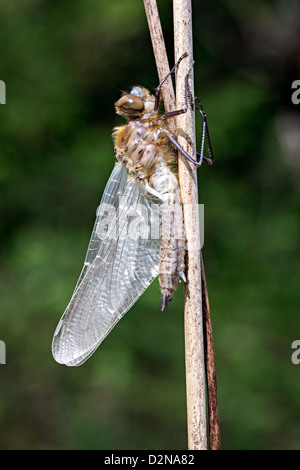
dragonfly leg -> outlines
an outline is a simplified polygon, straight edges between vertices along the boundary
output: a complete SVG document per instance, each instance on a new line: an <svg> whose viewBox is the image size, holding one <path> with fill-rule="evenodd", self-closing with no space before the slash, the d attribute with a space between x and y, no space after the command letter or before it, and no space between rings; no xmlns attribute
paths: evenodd
<svg viewBox="0 0 300 470"><path fill-rule="evenodd" d="M162 80L159 84L156 89L155 101L154 112L153 110L153 115L157 113L159 107L161 91L162 86L168 77L174 73L176 69L179 65L182 60L188 56L187 52L185 52L178 60L170 71Z"/></svg>
<svg viewBox="0 0 300 470"><path fill-rule="evenodd" d="M188 81L189 75L194 66L194 62L195 64L194 60L191 66L186 75L185 80L185 104L183 108L181 109L172 111L159 116L154 120L160 120L169 119L176 116L187 112L188 106Z"/></svg>
<svg viewBox="0 0 300 470"><path fill-rule="evenodd" d="M196 110L197 109L200 113L202 117L203 124L202 129L202 134L201 149L200 153L196 152L199 157L199 161L206 161L209 165L213 164L214 160L214 155L211 142L208 126L205 112L203 107L198 97L194 97L194 101L198 101L197 102L199 106L194 105ZM205 135L206 135L209 149L210 157L210 158L203 156L204 150Z"/></svg>
<svg viewBox="0 0 300 470"><path fill-rule="evenodd" d="M202 161L204 161L210 165L212 165L214 163L214 159L206 157L202 155ZM198 151L197 153L196 151L197 157L199 157L199 163L201 160L201 155Z"/></svg>
<svg viewBox="0 0 300 470"><path fill-rule="evenodd" d="M198 161L194 159L182 148L177 139L176 135L169 130L165 128L161 128L161 131L165 133L172 144L176 147L179 152L183 155L191 162L197 166L201 166L203 161L211 165L214 163L214 155L211 142L206 116L202 105L198 97L194 97L194 101L197 101L198 105L194 107L201 113L203 123L202 130L201 150L196 152L197 157L199 157ZM186 100L185 107L180 110L174 111L159 117L163 118L170 118L183 113L187 111L188 101L187 91L188 81L188 76L192 67L191 67L186 77L186 94L185 98ZM204 151L205 137L207 137L208 149L211 158L204 156Z"/></svg>
<svg viewBox="0 0 300 470"><path fill-rule="evenodd" d="M192 158L182 147L179 143L175 134L168 129L164 128L160 128L161 132L165 133L169 140L174 146L185 158L196 166L198 167L201 166L203 160L207 161L208 160L204 157L198 161ZM197 151L197 155L201 155L198 153Z"/></svg>

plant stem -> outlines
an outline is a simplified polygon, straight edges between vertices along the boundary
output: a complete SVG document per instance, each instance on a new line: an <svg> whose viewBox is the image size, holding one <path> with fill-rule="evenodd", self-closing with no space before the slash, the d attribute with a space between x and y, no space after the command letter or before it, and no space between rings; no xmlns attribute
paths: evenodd
<svg viewBox="0 0 300 470"><path fill-rule="evenodd" d="M187 397L188 447L192 450L202 450L207 449L206 396L206 387L202 305L201 278L200 237L199 222L198 199L197 168L183 157L179 155L178 164L180 189L184 212L185 228L187 244L187 281L185 285L185 306L184 310L185 326L186 381ZM176 81L176 95L177 99L176 108L181 109L185 79L193 60L192 19L191 0L173 0L175 62L183 53L188 52L188 59L183 61L177 72ZM193 102L194 93L193 68L189 77L190 105L186 113L178 116L176 120L178 132L178 141L185 151L192 156L196 155L195 136L195 122Z"/></svg>
<svg viewBox="0 0 300 470"><path fill-rule="evenodd" d="M158 10L156 0L143 0L150 33L153 50L158 74L159 82L170 72L169 64L161 24ZM168 77L162 88L162 96L166 113L176 108L175 107L175 95L171 77ZM169 122L171 130L176 133L176 126L175 119L170 119Z"/></svg>
<svg viewBox="0 0 300 470"><path fill-rule="evenodd" d="M220 448L220 433L218 411L215 359L208 297L203 260L198 247L193 251L193 245L199 241L199 234L195 228L199 226L198 211L192 213L185 213L185 228L189 235L187 274L187 283L185 287L185 333L186 355L187 404L189 449L207 449L206 424L205 379L204 354L206 357L206 364L209 416L210 446L211 450ZM169 65L156 0L144 0L145 9L160 82L169 72ZM189 61L192 62L192 37L191 6L190 1L174 1L174 14L175 48L176 60L185 52L189 52ZM179 177L181 189L182 200L192 201L192 206L198 203L197 175L195 168L180 156L179 161ZM194 113L192 105L184 123L180 118L178 124L181 135L189 138L179 137L184 148L195 155ZM175 109L175 94L170 77L163 86L162 92L166 113ZM189 67L188 61L182 61L177 76L177 97L183 97L185 75ZM170 119L170 128L177 134L175 119ZM177 108L182 107L182 102L177 102ZM190 82L190 91L194 91ZM203 338L203 320L205 333Z"/></svg>
<svg viewBox="0 0 300 470"><path fill-rule="evenodd" d="M221 448L220 426L218 405L217 386L217 380L215 356L214 344L212 328L209 302L203 258L201 252L201 266L202 288L202 298L203 318L205 327L204 330L205 357L206 361L206 369L208 396L209 431L209 446L210 450L220 450Z"/></svg>

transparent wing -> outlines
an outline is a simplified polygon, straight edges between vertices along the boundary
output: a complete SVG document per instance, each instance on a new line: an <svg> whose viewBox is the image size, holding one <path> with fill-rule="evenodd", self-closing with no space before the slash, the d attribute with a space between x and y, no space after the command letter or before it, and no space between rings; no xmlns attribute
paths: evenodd
<svg viewBox="0 0 300 470"><path fill-rule="evenodd" d="M97 212L97 216L88 249L84 265L71 300L56 329L52 344L53 356L57 362L72 366L80 365L93 353L119 320L130 308L155 278L158 274L160 251L159 224L159 206L150 201L152 196L148 194L144 184L128 178L127 170L123 164L116 164L106 186L104 194Z"/></svg>

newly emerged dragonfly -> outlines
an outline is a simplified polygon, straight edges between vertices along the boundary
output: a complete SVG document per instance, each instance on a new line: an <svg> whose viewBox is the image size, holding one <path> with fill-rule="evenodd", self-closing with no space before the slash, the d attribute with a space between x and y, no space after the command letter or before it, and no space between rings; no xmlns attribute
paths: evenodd
<svg viewBox="0 0 300 470"><path fill-rule="evenodd" d="M53 355L56 361L71 366L79 366L89 358L115 325L136 301L158 275L161 293L161 309L165 311L181 279L185 280L185 242L183 212L176 170L175 148L197 167L201 165L203 160L212 165L214 159L204 110L198 100L198 108L203 120L203 128L201 150L196 159L187 154L179 144L175 135L169 130L167 120L188 110L188 74L185 81L185 107L165 114L159 114L161 87L168 76L172 73L187 54L184 54L158 86L154 97L145 87L134 86L129 93L125 93L115 104L116 112L127 119L128 123L114 129L115 154L116 162L102 197L83 268L72 297L55 331L52 346ZM209 152L209 156L203 154L205 141Z"/></svg>

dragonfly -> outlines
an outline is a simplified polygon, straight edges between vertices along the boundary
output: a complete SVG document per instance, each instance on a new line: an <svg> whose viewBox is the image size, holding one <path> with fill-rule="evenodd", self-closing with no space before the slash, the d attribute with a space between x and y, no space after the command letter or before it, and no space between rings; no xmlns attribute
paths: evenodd
<svg viewBox="0 0 300 470"><path fill-rule="evenodd" d="M52 343L52 355L57 362L70 366L80 366L91 356L118 322L158 275L161 294L161 310L165 311L181 280L185 281L185 259L186 245L182 204L176 166L176 150L198 168L204 161L211 165L214 161L214 157L205 112L198 98L194 98L195 107L202 116L202 135L201 148L194 159L181 147L175 134L169 129L168 120L188 110L188 79L193 63L185 79L185 105L180 109L164 113L160 111L161 89L165 81L175 70L188 54L183 54L174 66L157 87L154 95L142 86L133 86L128 93L124 92L115 104L116 113L126 118L127 124L114 128L115 164L107 183L98 209L96 219L82 270L71 299L56 328Z"/></svg>

